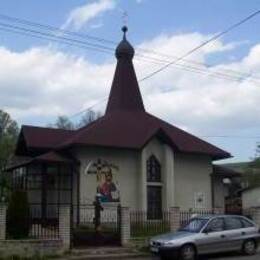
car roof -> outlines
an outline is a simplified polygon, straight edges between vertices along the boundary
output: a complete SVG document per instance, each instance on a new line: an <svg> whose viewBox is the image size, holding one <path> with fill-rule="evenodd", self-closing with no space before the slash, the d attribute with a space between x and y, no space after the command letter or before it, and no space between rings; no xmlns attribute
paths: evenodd
<svg viewBox="0 0 260 260"><path fill-rule="evenodd" d="M235 215L219 214L210 214L208 215L199 215L195 217L197 218L204 219L208 219L208 220L213 218L220 217L225 218L229 217L233 217L246 218L245 216L239 215Z"/></svg>

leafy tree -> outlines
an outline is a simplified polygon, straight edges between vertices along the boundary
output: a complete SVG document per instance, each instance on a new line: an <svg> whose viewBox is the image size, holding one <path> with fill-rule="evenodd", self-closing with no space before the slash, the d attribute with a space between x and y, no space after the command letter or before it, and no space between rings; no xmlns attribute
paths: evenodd
<svg viewBox="0 0 260 260"><path fill-rule="evenodd" d="M3 196L7 188L7 183L8 185L7 179L5 175L4 170L12 156L14 151L16 142L18 135L19 130L18 125L15 121L11 119L10 115L2 110L0 110L0 198Z"/></svg>
<svg viewBox="0 0 260 260"><path fill-rule="evenodd" d="M243 182L247 184L246 185L250 187L255 186L260 186L260 144L257 144L256 149L255 157L249 164L243 176Z"/></svg>

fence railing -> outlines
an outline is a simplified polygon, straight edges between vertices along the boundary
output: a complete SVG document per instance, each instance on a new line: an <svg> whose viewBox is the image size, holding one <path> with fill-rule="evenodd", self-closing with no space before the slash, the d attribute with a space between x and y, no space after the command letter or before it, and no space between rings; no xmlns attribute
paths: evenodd
<svg viewBox="0 0 260 260"><path fill-rule="evenodd" d="M159 214L151 214L146 211L130 211L130 227L131 237L150 237L159 234L165 233L171 231L171 223L176 223L169 211L164 211ZM180 210L178 219L179 223L179 227L186 225L192 217L196 216L202 216L214 214L214 210ZM156 217L153 216L158 216Z"/></svg>
<svg viewBox="0 0 260 260"><path fill-rule="evenodd" d="M28 214L24 220L19 224L23 225L23 230L16 229L12 229L13 221L7 217L7 238L14 239L54 239L59 238L59 206L56 204L48 204L44 207L40 204L29 204L29 210Z"/></svg>
<svg viewBox="0 0 260 260"><path fill-rule="evenodd" d="M76 224L72 230L73 244L76 246L93 246L116 245L120 244L120 207L116 204L111 204L107 205L101 204L102 210L97 214L100 214L99 227L95 227L95 209L94 205L90 204L82 204L74 206L74 210L77 210L79 215Z"/></svg>
<svg viewBox="0 0 260 260"><path fill-rule="evenodd" d="M210 215L214 214L214 210L208 210L202 209L204 210L181 210L180 213L180 226L184 226L185 225L189 222L192 217L199 216L203 216Z"/></svg>
<svg viewBox="0 0 260 260"><path fill-rule="evenodd" d="M157 215L158 216L156 219L155 215L151 216L151 214L146 211L131 211L130 214L130 226L131 236L134 237L147 237L162 233L169 232L170 230L170 212L168 211L164 211Z"/></svg>
<svg viewBox="0 0 260 260"><path fill-rule="evenodd" d="M243 209L243 216L247 217L252 220L255 213L255 211L256 209L252 207L252 208Z"/></svg>

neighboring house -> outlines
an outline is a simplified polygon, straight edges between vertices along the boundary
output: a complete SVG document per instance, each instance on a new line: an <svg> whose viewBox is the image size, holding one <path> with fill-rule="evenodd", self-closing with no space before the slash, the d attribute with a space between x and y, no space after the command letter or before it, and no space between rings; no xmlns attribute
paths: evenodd
<svg viewBox="0 0 260 260"><path fill-rule="evenodd" d="M213 167L212 182L212 188L213 190L212 195L213 207L218 208L224 208L228 210L231 207L238 207L238 210L241 210L241 200L240 196L238 192L241 188L241 173L238 172L226 167L224 167L221 165L214 165ZM240 205L235 205L235 204L239 204Z"/></svg>
<svg viewBox="0 0 260 260"><path fill-rule="evenodd" d="M92 203L97 193L101 196L101 201L105 204L128 206L134 209L147 211L150 218L156 218L161 215L162 210L175 206L185 209L195 208L200 209L212 209L212 193L216 199L219 195L217 189L212 192L212 184L211 175L213 171L213 161L229 158L229 153L186 132L146 112L133 65L134 49L126 39L124 31L124 37L116 49L117 64L106 110L105 115L85 127L78 130L66 130L29 126L23 126L20 133L15 153L17 160L8 170L12 172L14 189L24 189L28 191L30 203L40 204L41 216L46 217L50 212L50 204L72 203L75 218L79 218L81 205Z"/></svg>
<svg viewBox="0 0 260 260"><path fill-rule="evenodd" d="M244 209L248 209L252 207L260 207L260 186L255 186L257 187L250 187L243 190L242 189L241 195L242 193L242 201L243 207Z"/></svg>

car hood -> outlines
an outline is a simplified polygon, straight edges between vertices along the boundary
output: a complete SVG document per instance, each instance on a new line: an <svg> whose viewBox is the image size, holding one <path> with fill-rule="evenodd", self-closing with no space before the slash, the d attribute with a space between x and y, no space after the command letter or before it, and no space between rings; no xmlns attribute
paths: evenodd
<svg viewBox="0 0 260 260"><path fill-rule="evenodd" d="M161 235L153 237L151 240L154 241L162 242L176 239L180 239L188 236L194 235L195 234L190 232L184 231L177 231L179 232L172 233L168 233Z"/></svg>

